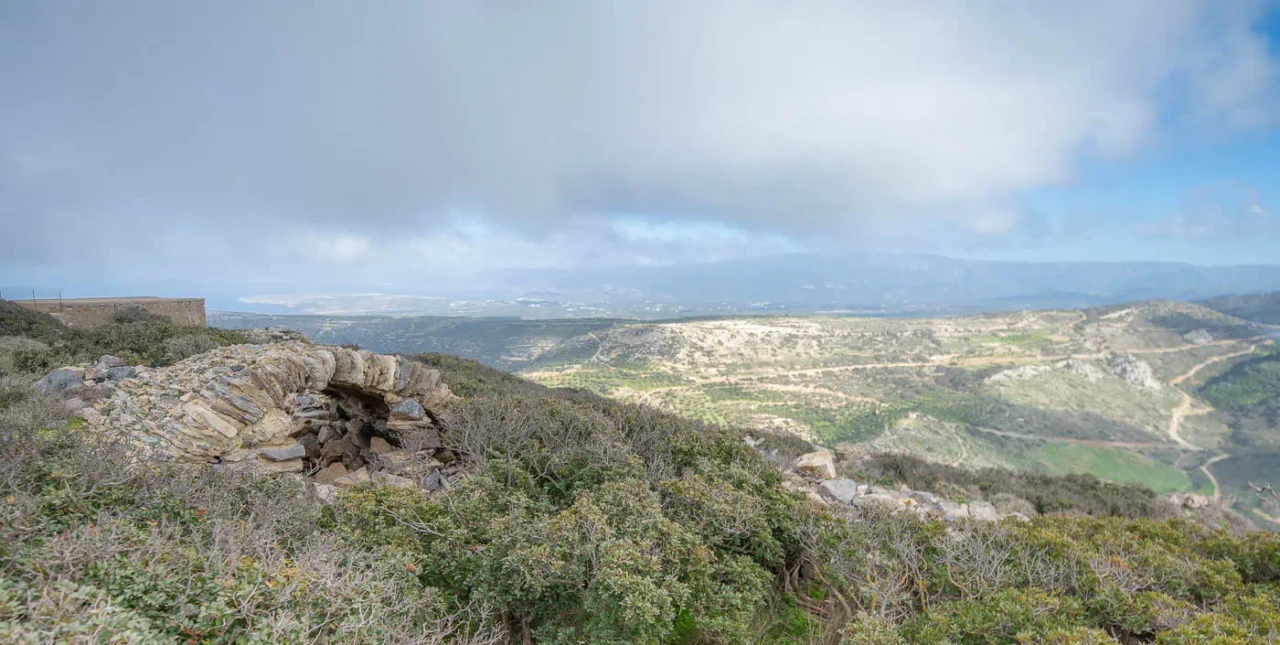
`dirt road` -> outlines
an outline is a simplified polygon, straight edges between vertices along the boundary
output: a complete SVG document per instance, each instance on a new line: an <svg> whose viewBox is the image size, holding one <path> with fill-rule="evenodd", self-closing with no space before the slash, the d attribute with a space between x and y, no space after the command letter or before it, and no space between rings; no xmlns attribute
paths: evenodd
<svg viewBox="0 0 1280 645"><path fill-rule="evenodd" d="M1252 353L1257 349L1256 343L1245 350L1213 357L1203 361L1170 381L1180 395L1182 400L1172 411L1168 427L1168 434L1171 439L1184 448L1198 451L1207 449L1189 442L1181 436L1180 431L1183 420L1188 416L1209 413L1211 409L1193 410L1194 401L1190 394L1179 387L1181 383L1193 377L1202 369L1212 364ZM1221 486L1209 468L1214 464L1231 456L1227 452L1213 457L1199 468L1213 484L1214 491L1213 498L1218 501L1221 497Z"/></svg>

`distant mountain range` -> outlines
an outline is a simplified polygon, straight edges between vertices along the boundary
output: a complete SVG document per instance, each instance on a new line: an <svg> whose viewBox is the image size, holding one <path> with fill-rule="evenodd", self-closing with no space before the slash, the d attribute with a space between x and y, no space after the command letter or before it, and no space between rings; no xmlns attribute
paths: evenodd
<svg viewBox="0 0 1280 645"><path fill-rule="evenodd" d="M1039 308L1075 308L1151 299L1198 300L1226 293L1254 293L1274 290L1280 283L1280 265L1208 267L1177 263L1045 263L974 261L919 254L852 253L846 255L792 254L722 262L677 266L489 272L450 289L448 293L425 293L412 297L388 294L276 296L269 300L247 298L245 302L272 302L298 313L411 313L441 315L498 315L540 319L618 317L649 320L694 315L726 315L757 312L841 312L892 315Z"/></svg>

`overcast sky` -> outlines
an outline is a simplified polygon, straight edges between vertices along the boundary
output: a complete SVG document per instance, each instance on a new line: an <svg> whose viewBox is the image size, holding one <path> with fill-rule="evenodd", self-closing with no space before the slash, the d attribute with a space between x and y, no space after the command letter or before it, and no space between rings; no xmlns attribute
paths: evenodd
<svg viewBox="0 0 1280 645"><path fill-rule="evenodd" d="M1280 29L1275 3L1219 0L683 1L257 2L18 0L0 3L0 285L181 293L215 282L239 293L337 290L450 283L483 269L674 263L799 251L850 248L928 251L964 257L1022 259L1169 260L1216 264L1280 261L1280 99L1277 66Z"/></svg>

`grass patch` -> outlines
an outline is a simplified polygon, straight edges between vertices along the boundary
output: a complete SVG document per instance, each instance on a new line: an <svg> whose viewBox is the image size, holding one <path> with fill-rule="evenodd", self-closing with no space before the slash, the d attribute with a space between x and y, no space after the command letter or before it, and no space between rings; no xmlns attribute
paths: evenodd
<svg viewBox="0 0 1280 645"><path fill-rule="evenodd" d="M1186 491L1193 489L1190 477L1185 471L1134 452L1121 449L1071 444L1046 444L1028 455L1036 467L1051 475L1089 474L1110 482L1142 484L1160 493Z"/></svg>

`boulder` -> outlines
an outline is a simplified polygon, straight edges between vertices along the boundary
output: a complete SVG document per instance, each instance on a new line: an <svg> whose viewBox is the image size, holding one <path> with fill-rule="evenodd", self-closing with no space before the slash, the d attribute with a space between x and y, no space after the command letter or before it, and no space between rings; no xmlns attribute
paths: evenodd
<svg viewBox="0 0 1280 645"><path fill-rule="evenodd" d="M362 483L367 483L372 481L367 469L363 467L349 474L338 478L332 483L341 488L347 488L355 486Z"/></svg>
<svg viewBox="0 0 1280 645"><path fill-rule="evenodd" d="M110 381L121 381L125 379L132 378L136 375L136 368L129 366L115 366L106 370L106 378Z"/></svg>
<svg viewBox="0 0 1280 645"><path fill-rule="evenodd" d="M859 496L852 500L852 504L856 506L869 506L896 507L900 505L899 499L891 495L878 493L870 493L870 494Z"/></svg>
<svg viewBox="0 0 1280 645"><path fill-rule="evenodd" d="M372 481L380 485L400 488L413 489L418 488L412 479L384 472L376 472L371 475Z"/></svg>
<svg viewBox="0 0 1280 645"><path fill-rule="evenodd" d="M381 437L374 436L370 442L370 450L373 454L378 455L388 453L394 451L394 448L391 444Z"/></svg>
<svg viewBox="0 0 1280 645"><path fill-rule="evenodd" d="M314 479L317 484L332 484L349 474L347 468L340 462L335 462L317 472Z"/></svg>
<svg viewBox="0 0 1280 645"><path fill-rule="evenodd" d="M261 459L252 462L244 462L251 465L250 470L259 473L269 474L274 473L299 473L303 472L305 467L301 458L296 459L273 461Z"/></svg>
<svg viewBox="0 0 1280 645"><path fill-rule="evenodd" d="M84 368L66 367L53 370L34 384L34 389L42 394L64 396L78 391L84 388L85 372Z"/></svg>
<svg viewBox="0 0 1280 645"><path fill-rule="evenodd" d="M331 504L336 498L340 490L336 485L316 483L312 488L313 493L318 500L326 504Z"/></svg>
<svg viewBox="0 0 1280 645"><path fill-rule="evenodd" d="M118 357L111 355L102 355L95 364L95 368L100 371L106 371L112 368L124 366L126 365L125 361Z"/></svg>
<svg viewBox="0 0 1280 645"><path fill-rule="evenodd" d="M917 502L921 504L935 505L938 501L935 495L929 492L921 491L914 491L910 493L910 497Z"/></svg>
<svg viewBox="0 0 1280 645"><path fill-rule="evenodd" d="M270 448L261 451L261 456L270 461L278 462L302 458L306 456L306 451L304 446L299 443L295 443L284 447Z"/></svg>
<svg viewBox="0 0 1280 645"><path fill-rule="evenodd" d="M322 445L328 444L331 440L338 439L341 435L340 431L332 425L325 425L320 428L317 437L317 441Z"/></svg>
<svg viewBox="0 0 1280 645"><path fill-rule="evenodd" d="M441 474L439 470L435 470L428 475L423 481L423 488L428 491L436 491L443 490L448 488L448 483Z"/></svg>
<svg viewBox="0 0 1280 645"><path fill-rule="evenodd" d="M942 514L944 521L953 521L970 518L968 504L958 504L945 500L940 500L937 505L938 511Z"/></svg>
<svg viewBox="0 0 1280 645"><path fill-rule="evenodd" d="M422 405L413 399L405 399L391 408L391 419L396 420L401 420L420 421L426 416L426 412Z"/></svg>
<svg viewBox="0 0 1280 645"><path fill-rule="evenodd" d="M858 484L854 481L849 479L840 478L824 480L818 484L818 490L819 494L827 498L846 504L851 504L858 495Z"/></svg>
<svg viewBox="0 0 1280 645"><path fill-rule="evenodd" d="M802 455L793 462L792 469L799 473L813 478L826 480L836 478L834 461L831 452L824 450L820 450Z"/></svg>
<svg viewBox="0 0 1280 645"><path fill-rule="evenodd" d="M998 520L1000 516L994 505L988 502L983 501L981 502L973 502L968 505L970 518L981 521L994 521Z"/></svg>
<svg viewBox="0 0 1280 645"><path fill-rule="evenodd" d="M336 440L331 440L322 446L320 462L329 463L337 461L343 462L356 463L359 459L360 452L358 447L351 441L350 437L345 436Z"/></svg>

